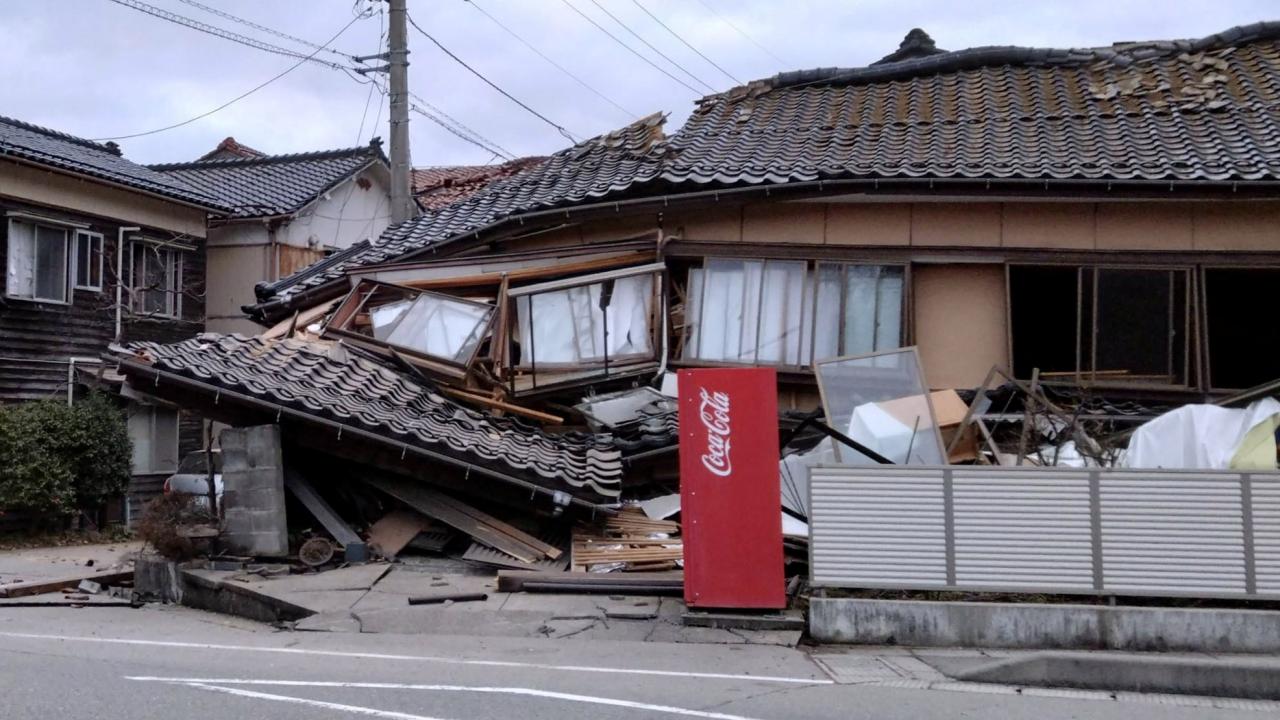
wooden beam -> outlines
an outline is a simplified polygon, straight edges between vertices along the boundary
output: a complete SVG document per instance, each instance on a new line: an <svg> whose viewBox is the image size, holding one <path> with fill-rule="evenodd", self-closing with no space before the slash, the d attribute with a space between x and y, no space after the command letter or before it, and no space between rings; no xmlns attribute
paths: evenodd
<svg viewBox="0 0 1280 720"><path fill-rule="evenodd" d="M134 570L125 571L104 571L90 572L78 575L49 580L36 580L0 585L0 597L9 598L21 597L59 591L65 588L76 588L82 580L89 580L105 586L133 580L134 576Z"/></svg>
<svg viewBox="0 0 1280 720"><path fill-rule="evenodd" d="M550 424L562 424L565 420L558 416L470 392L438 385L436 389L443 394L468 402L473 402L497 410L502 410Z"/></svg>
<svg viewBox="0 0 1280 720"><path fill-rule="evenodd" d="M359 536L332 508L315 490L309 482L295 469L286 464L284 482L286 488L299 500L340 546L359 545L363 542Z"/></svg>

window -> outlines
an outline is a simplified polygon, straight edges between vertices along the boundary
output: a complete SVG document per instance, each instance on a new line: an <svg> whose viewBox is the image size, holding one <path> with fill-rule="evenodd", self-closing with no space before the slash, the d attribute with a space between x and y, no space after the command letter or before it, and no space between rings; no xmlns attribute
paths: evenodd
<svg viewBox="0 0 1280 720"><path fill-rule="evenodd" d="M1074 376L1096 381L1184 385L1188 376L1190 323L1189 270L1184 268L1143 268L1048 266L1009 266L1010 321L1015 375L1027 379L1037 367L1043 377Z"/></svg>
<svg viewBox="0 0 1280 720"><path fill-rule="evenodd" d="M859 265L792 261L716 259L708 259L703 267L689 270L686 323L689 327L683 356L689 360L806 367L815 360L900 348L903 338L904 267L900 266Z"/></svg>
<svg viewBox="0 0 1280 720"><path fill-rule="evenodd" d="M579 285L515 296L520 348L520 367L543 367L591 365L653 359L652 321L657 275L651 272L607 279Z"/></svg>
<svg viewBox="0 0 1280 720"><path fill-rule="evenodd" d="M179 415L175 410L149 405L133 405L127 423L127 431L133 447L132 463L134 474L158 474L175 472L178 466Z"/></svg>
<svg viewBox="0 0 1280 720"><path fill-rule="evenodd" d="M335 336L384 354L399 353L427 364L430 368L455 377L462 377L473 362L490 329L495 312L493 304L391 284L365 280L356 286L339 307L323 331L326 336Z"/></svg>
<svg viewBox="0 0 1280 720"><path fill-rule="evenodd" d="M1204 299L1207 336L1209 386L1213 389L1242 390L1273 380L1279 374L1273 350L1276 332L1271 309L1274 305L1276 288L1280 286L1280 268L1205 268L1204 273Z"/></svg>
<svg viewBox="0 0 1280 720"><path fill-rule="evenodd" d="M75 234L75 285L76 289L96 290L100 291L103 287L103 238L102 234L81 230L77 230Z"/></svg>
<svg viewBox="0 0 1280 720"><path fill-rule="evenodd" d="M65 228L43 225L16 219L9 220L6 294L13 298L62 303L69 302L68 282L69 276L68 232Z"/></svg>
<svg viewBox="0 0 1280 720"><path fill-rule="evenodd" d="M133 242L130 247L131 257L129 286L131 290L131 309L134 313L176 318L181 315L182 267L182 251L146 242Z"/></svg>

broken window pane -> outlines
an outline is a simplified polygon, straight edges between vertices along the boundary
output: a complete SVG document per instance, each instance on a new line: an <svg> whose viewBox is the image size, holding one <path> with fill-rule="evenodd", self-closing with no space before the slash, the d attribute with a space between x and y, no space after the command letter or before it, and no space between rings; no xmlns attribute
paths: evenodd
<svg viewBox="0 0 1280 720"><path fill-rule="evenodd" d="M860 357L818 362L815 367L822 394L828 425L897 464L946 465L941 439L928 398L927 388L915 349L905 348ZM869 464L875 461L841 442L835 442L837 461L852 464Z"/></svg>
<svg viewBox="0 0 1280 720"><path fill-rule="evenodd" d="M1174 346L1181 334L1174 331L1174 314L1181 320L1184 311L1174 309L1174 277L1183 273L1166 270L1104 269L1097 270L1096 297L1095 372L1098 376L1124 380L1155 382L1172 384L1181 380L1175 375Z"/></svg>
<svg viewBox="0 0 1280 720"><path fill-rule="evenodd" d="M379 340L386 341L388 336L403 313L413 302L409 300L402 300L370 309L373 336Z"/></svg>
<svg viewBox="0 0 1280 720"><path fill-rule="evenodd" d="M467 363L474 353L488 325L488 319L492 311L492 307L432 294L422 294L400 311L393 327L387 328L386 343L443 358L455 363ZM375 338L378 333L378 319L374 318Z"/></svg>
<svg viewBox="0 0 1280 720"><path fill-rule="evenodd" d="M591 364L620 361L652 356L651 322L656 278L652 273L612 279L592 284L517 296L516 308L521 350L521 366Z"/></svg>

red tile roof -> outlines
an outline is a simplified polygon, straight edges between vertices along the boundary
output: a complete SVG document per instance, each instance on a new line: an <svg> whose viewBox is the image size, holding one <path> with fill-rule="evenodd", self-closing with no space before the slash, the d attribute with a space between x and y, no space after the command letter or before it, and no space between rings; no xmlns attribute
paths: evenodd
<svg viewBox="0 0 1280 720"><path fill-rule="evenodd" d="M436 210L453 203L466 199L495 181L513 176L543 162L547 158L535 156L520 158L500 164L461 166L444 166L417 168L412 172L412 189L420 204L428 210Z"/></svg>

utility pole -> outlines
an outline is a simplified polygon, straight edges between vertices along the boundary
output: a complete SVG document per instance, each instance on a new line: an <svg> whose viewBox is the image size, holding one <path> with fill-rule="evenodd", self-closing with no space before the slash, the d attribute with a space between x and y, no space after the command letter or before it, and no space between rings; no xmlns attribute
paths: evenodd
<svg viewBox="0 0 1280 720"><path fill-rule="evenodd" d="M388 62L389 66L391 196L392 222L399 223L414 217L414 204L411 197L410 178L412 173L408 129L408 87L407 74L409 49L407 45L406 0L389 0Z"/></svg>

